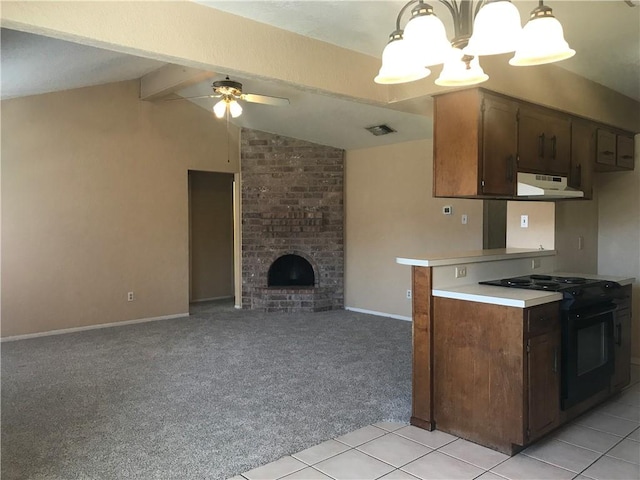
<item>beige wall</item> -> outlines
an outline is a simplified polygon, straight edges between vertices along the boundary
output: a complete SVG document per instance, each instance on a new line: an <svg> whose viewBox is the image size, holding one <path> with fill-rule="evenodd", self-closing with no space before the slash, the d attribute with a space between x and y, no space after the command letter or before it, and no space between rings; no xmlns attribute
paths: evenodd
<svg viewBox="0 0 640 480"><path fill-rule="evenodd" d="M541 247L547 250L554 249L555 243L554 233L555 227L555 202L528 201L511 201L507 203L507 239L506 244L508 248L530 248L537 249ZM528 228L522 228L520 224L522 215L528 215Z"/></svg>
<svg viewBox="0 0 640 480"><path fill-rule="evenodd" d="M187 173L189 169L234 172L238 170L237 129L232 128L228 163L225 123L214 120L211 114L187 102L144 102L138 100L138 82L133 81L3 101L1 150L2 164L2 336L6 336L184 313L188 311L188 188ZM134 291L137 300L127 303L126 293Z"/></svg>
<svg viewBox="0 0 640 480"><path fill-rule="evenodd" d="M597 264L598 252L598 204L597 195L593 200L577 200L557 201L556 206L555 249L557 250L556 265L556 270L569 273L586 273L595 274L598 270Z"/></svg>
<svg viewBox="0 0 640 480"><path fill-rule="evenodd" d="M406 290L411 288L411 267L395 264L396 257L419 255L436 252L477 249L482 249L482 202L475 200L436 199L432 197L432 143L429 139L375 148L346 151L345 185L346 258L345 265L345 306L407 317L411 317L411 301L406 298ZM450 216L442 215L443 205L452 205L454 214ZM469 224L462 225L460 216L464 213L468 214Z"/></svg>
<svg viewBox="0 0 640 480"><path fill-rule="evenodd" d="M233 175L220 173L189 171L190 253L190 301L200 301L234 296L233 205Z"/></svg>
<svg viewBox="0 0 640 480"><path fill-rule="evenodd" d="M601 173L596 175L596 186L599 198L598 233L598 273L620 276L633 276L636 280L633 286L633 307L632 356L640 361L640 160L640 135L635 136L635 170L631 172Z"/></svg>

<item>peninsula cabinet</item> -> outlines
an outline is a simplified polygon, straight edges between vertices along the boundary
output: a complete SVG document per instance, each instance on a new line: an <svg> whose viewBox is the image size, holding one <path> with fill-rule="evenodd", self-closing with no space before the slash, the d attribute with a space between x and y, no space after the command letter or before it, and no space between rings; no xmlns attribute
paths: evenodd
<svg viewBox="0 0 640 480"><path fill-rule="evenodd" d="M526 309L436 297L434 301L433 346L434 350L433 371L435 397L434 402L434 421L438 429L495 449L511 455L560 425L560 311L558 301Z"/></svg>

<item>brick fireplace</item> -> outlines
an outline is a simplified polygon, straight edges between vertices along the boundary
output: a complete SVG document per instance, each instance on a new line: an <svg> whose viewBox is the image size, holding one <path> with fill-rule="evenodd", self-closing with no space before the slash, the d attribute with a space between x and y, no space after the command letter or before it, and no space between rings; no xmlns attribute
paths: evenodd
<svg viewBox="0 0 640 480"><path fill-rule="evenodd" d="M343 308L344 299L343 176L343 150L262 132L243 129L241 143L242 205L242 308L286 312L312 312Z"/></svg>

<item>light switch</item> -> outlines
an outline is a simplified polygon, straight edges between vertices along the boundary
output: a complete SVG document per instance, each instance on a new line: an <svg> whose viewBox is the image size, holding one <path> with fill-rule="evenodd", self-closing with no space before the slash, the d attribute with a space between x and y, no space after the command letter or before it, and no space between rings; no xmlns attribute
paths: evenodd
<svg viewBox="0 0 640 480"><path fill-rule="evenodd" d="M521 215L521 225L520 223L521 228L528 228L528 215Z"/></svg>

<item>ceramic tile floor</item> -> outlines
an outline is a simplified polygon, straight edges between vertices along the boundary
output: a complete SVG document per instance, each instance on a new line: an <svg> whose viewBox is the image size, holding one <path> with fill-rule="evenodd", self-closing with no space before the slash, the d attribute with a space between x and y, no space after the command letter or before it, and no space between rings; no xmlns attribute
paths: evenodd
<svg viewBox="0 0 640 480"><path fill-rule="evenodd" d="M229 480L312 480L316 479L353 480L375 479L396 480L466 479L493 480L555 479L600 480L640 480L640 366L633 365L631 384L622 393L601 406L587 413L513 457L505 455L440 431L429 432L406 424L383 422L365 427L236 476Z"/></svg>

